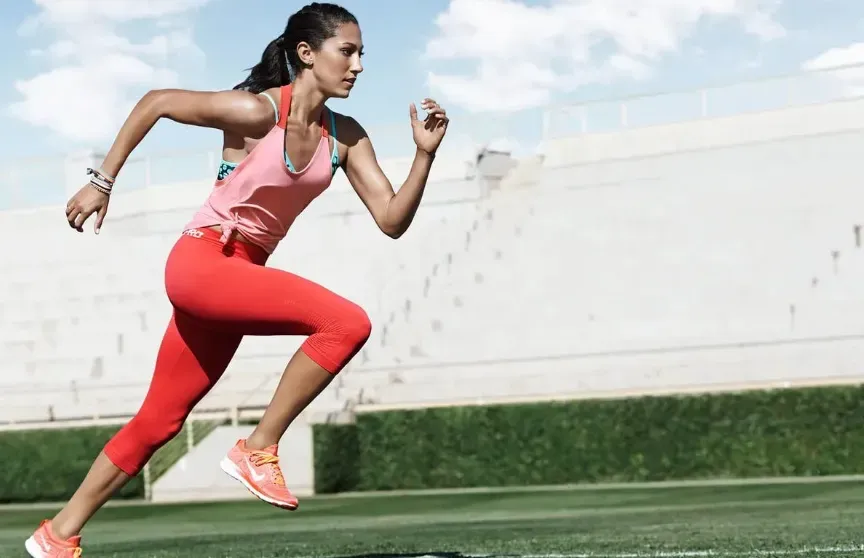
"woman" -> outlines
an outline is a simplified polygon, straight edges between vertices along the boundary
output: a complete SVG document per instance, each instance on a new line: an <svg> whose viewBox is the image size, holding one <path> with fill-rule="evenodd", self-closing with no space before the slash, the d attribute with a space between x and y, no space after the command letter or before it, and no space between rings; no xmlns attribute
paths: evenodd
<svg viewBox="0 0 864 558"><path fill-rule="evenodd" d="M192 409L221 377L244 335L304 335L308 337L289 362L268 408L249 438L239 440L220 463L223 469L259 498L284 509L296 509L298 502L285 484L278 462L277 444L292 421L320 393L362 347L370 334L370 320L360 307L318 285L290 273L263 265L299 213L329 185L334 172L341 167L383 233L396 239L407 230L418 207L433 160L449 121L444 110L429 98L422 103L428 118L419 121L414 104L409 109L416 154L408 178L396 194L378 164L369 137L356 121L325 108L327 98L347 98L361 70L362 37L354 15L337 5L312 3L291 16L282 35L270 44L248 78L229 92L199 92L172 90L151 91L141 99L125 122L99 170L87 169L94 177L68 203L66 212L69 225L82 233L85 221L95 213L94 231L98 234L107 210L114 180L128 156L160 118L224 130L223 162L211 195L185 228L168 257L165 272L166 291L174 309L159 350L151 385L138 414L109 441L68 503L52 520L45 520L25 545L32 556L43 558L80 556L80 530L113 493L139 472L155 451L177 434Z"/></svg>

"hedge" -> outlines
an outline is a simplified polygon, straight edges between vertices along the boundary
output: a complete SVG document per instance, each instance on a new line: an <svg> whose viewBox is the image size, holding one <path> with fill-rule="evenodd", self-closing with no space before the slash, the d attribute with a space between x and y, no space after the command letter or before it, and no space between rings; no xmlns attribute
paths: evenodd
<svg viewBox="0 0 864 558"><path fill-rule="evenodd" d="M104 445L119 428L118 426L0 432L0 503L51 501L65 501L72 495L89 470L93 461ZM118 494L117 498L141 498L144 494L143 476L139 475L130 481Z"/></svg>
<svg viewBox="0 0 864 558"><path fill-rule="evenodd" d="M847 386L718 394L465 407L361 413L353 425L318 425L315 430L316 488L318 492L609 482L849 474L864 473L864 388Z"/></svg>
<svg viewBox="0 0 864 558"><path fill-rule="evenodd" d="M360 469L358 465L360 458L356 424L315 424L313 428L313 439L315 487L316 493L335 493L355 490L359 484L359 475Z"/></svg>
<svg viewBox="0 0 864 558"><path fill-rule="evenodd" d="M864 473L864 386L846 386L721 394L426 409L358 414L355 424L314 426L315 490L321 494L348 491L433 488L783 476L811 476ZM61 430L0 432L0 502L67 501L87 472L93 460L118 427L92 427ZM123 488L117 498L143 498L143 477L139 475Z"/></svg>

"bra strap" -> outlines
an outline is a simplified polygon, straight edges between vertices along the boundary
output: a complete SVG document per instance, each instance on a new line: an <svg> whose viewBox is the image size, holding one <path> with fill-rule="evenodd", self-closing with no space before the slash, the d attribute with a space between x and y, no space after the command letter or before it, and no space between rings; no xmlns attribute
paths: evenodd
<svg viewBox="0 0 864 558"><path fill-rule="evenodd" d="M278 126L284 129L287 125L287 120L290 110L292 94L292 85L290 84L281 87L280 112ZM322 111L321 119L322 135L329 138L330 133L327 126L324 111ZM331 110L331 125L335 127L332 112Z"/></svg>
<svg viewBox="0 0 864 558"><path fill-rule="evenodd" d="M280 97L280 117L277 125L281 128L286 128L288 114L291 105L292 85L288 85L282 86Z"/></svg>

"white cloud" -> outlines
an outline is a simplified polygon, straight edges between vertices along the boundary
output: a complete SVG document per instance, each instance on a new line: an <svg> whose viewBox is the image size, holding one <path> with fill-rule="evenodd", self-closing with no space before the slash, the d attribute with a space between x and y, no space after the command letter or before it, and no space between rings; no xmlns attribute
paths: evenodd
<svg viewBox="0 0 864 558"><path fill-rule="evenodd" d="M856 64L864 63L864 42L850 44L845 47L839 47L830 49L815 57L803 63L804 69L810 70L831 68Z"/></svg>
<svg viewBox="0 0 864 558"><path fill-rule="evenodd" d="M470 110L516 109L548 102L554 92L571 90L581 85L621 78L644 79L662 57L676 52L701 21L711 19L737 22L744 32L767 41L783 36L785 31L771 16L781 0L567 0L554 0L545 5L531 5L515 0L451 0L449 7L436 18L437 34L426 45L426 57L430 60L471 63L475 68L467 74L429 72L429 84L450 101Z"/></svg>
<svg viewBox="0 0 864 558"><path fill-rule="evenodd" d="M845 47L839 47L830 49L813 58L806 61L801 65L803 69L812 71L817 70L827 70L815 75L814 85L823 85L836 91L839 87L839 96L859 96L864 95L864 42L850 44ZM854 66L850 68L835 70L830 69L845 66ZM858 64L862 66L853 67Z"/></svg>
<svg viewBox="0 0 864 558"><path fill-rule="evenodd" d="M68 141L91 144L108 141L114 136L136 101L135 92L152 88L174 87L179 84L179 70L189 59L200 60L203 54L193 42L190 12L211 0L33 0L41 11L20 26L19 35L43 40L47 36L52 41L47 47L32 50L30 54L38 64L46 63L48 67L43 73L15 81L14 86L23 98L6 108L9 114L34 125L45 128ZM133 25L138 41L134 42L121 33Z"/></svg>

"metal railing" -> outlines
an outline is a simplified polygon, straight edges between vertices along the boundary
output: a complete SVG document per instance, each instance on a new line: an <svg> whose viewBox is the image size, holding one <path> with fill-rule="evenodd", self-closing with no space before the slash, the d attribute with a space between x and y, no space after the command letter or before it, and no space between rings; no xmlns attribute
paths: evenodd
<svg viewBox="0 0 864 558"><path fill-rule="evenodd" d="M703 119L729 117L748 113L775 110L804 105L830 102L864 96L864 62L839 66L829 67L681 90L652 92L614 98L571 103L560 103L547 106L543 111L543 136L545 140L580 134L611 132L642 127Z"/></svg>

